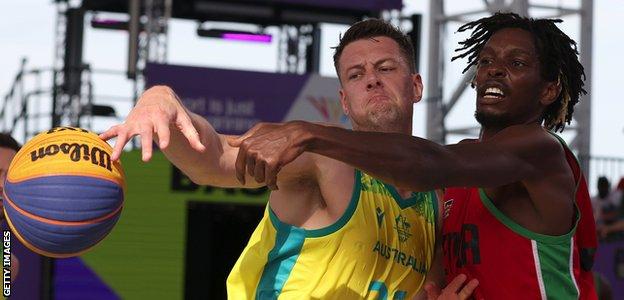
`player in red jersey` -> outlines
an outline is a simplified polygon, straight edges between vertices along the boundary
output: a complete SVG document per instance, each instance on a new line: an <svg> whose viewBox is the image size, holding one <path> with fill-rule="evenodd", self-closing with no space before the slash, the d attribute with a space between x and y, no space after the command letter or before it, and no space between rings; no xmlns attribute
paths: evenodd
<svg viewBox="0 0 624 300"><path fill-rule="evenodd" d="M555 20L538 20L523 18L513 14L498 14L464 25L459 31L474 29L471 37L462 43L464 52L455 58L468 57L470 66L477 66L477 74L473 83L477 90L477 110L475 116L482 126L482 133L479 141L465 141L465 147L485 146L500 147L501 154L490 158L484 156L481 162L488 164L502 158L505 162L501 166L489 168L494 172L506 168L515 181L480 180L471 187L453 187L446 190L443 208L444 213L443 238L447 279L462 272L480 280L480 286L475 290L474 297L490 299L596 299L591 272L594 254L597 244L593 216L586 182L577 160L560 137L532 125L542 124L549 130L563 130L565 123L571 120L574 106L583 90L583 69L578 61L575 43L555 26Z"/></svg>
<svg viewBox="0 0 624 300"><path fill-rule="evenodd" d="M459 57L468 57L468 68L475 66L477 70L473 83L477 93L476 119L483 126L478 140L444 146L419 138L390 133L358 132L303 122L258 125L232 144L241 147L237 172L274 174L283 166L306 150L346 162L396 186L419 191L448 187L444 205L443 245L447 280L468 278L469 291L479 282L472 296L478 299L596 299L591 270L596 245L595 226L585 179L575 158L562 140L552 132L562 130L572 117L573 109L583 91L584 70L578 60L576 43L555 26L558 20L524 18L512 13L500 13L461 26L460 31L474 29L470 38L461 43ZM370 88L370 102L384 109L384 103L393 100L386 96L380 74L354 74L354 80L366 80ZM430 297L442 296L459 291L459 299L465 299L469 295L454 284L442 290L432 285L428 287Z"/></svg>

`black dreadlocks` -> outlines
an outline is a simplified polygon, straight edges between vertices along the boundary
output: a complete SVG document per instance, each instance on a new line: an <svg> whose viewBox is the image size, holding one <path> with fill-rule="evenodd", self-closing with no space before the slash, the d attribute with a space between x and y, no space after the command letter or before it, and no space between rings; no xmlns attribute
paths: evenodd
<svg viewBox="0 0 624 300"><path fill-rule="evenodd" d="M514 13L497 13L493 15L465 24L458 29L459 32L473 30L469 38L460 43L461 47L454 50L461 53L451 59L468 57L468 66L462 71L465 72L471 67L476 65L481 51L492 35L499 30L506 28L519 28L530 32L533 36L540 66L541 77L547 81L558 81L561 85L561 91L556 100L545 109L543 116L544 125L548 130L563 131L565 124L569 124L573 115L574 107L582 94L587 94L583 88L585 77L584 69L578 60L578 52L576 42L563 33L555 24L563 21L559 19L537 19L522 17Z"/></svg>

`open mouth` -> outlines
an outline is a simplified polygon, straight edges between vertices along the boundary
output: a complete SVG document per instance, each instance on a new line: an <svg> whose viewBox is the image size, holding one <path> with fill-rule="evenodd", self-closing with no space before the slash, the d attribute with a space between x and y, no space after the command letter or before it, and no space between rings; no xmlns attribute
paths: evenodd
<svg viewBox="0 0 624 300"><path fill-rule="evenodd" d="M496 87L488 87L483 94L483 98L491 99L502 100L505 96L505 94L500 88Z"/></svg>

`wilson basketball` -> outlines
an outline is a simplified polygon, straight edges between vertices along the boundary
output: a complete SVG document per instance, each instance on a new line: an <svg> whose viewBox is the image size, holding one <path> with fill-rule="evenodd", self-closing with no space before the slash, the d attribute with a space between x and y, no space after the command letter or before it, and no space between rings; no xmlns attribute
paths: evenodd
<svg viewBox="0 0 624 300"><path fill-rule="evenodd" d="M26 247L42 255L59 258L77 256L93 247L109 233L119 218L122 209L125 185L125 177L120 163L111 161L112 148L95 134L82 129L69 127L59 127L39 134L23 146L11 162L6 178L4 189L4 210L7 221L13 232Z"/></svg>

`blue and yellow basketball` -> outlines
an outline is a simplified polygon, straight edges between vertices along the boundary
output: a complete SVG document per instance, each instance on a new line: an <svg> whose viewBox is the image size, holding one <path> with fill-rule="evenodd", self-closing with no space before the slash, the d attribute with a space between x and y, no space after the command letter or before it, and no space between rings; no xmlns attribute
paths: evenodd
<svg viewBox="0 0 624 300"><path fill-rule="evenodd" d="M93 247L109 233L118 220L122 209L125 186L125 177L120 163L111 161L112 148L95 134L82 129L69 127L59 127L39 134L23 146L12 161L7 174L4 189L4 210L6 218L13 232L23 244L33 251L46 256L59 258L77 256Z"/></svg>

